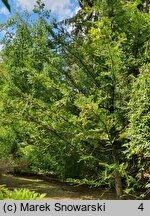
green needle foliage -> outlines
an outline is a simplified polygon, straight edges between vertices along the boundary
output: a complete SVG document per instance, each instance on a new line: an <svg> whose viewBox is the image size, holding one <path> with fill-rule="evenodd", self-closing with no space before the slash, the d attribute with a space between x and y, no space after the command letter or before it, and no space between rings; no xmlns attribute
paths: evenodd
<svg viewBox="0 0 150 216"><path fill-rule="evenodd" d="M138 175L140 179L141 179L148 169L150 165L150 111L150 70L149 65L144 65L141 69L141 73L138 78L134 81L132 90L131 95L131 99L129 103L130 112L129 113L129 120L130 122L128 128L128 136L130 141L127 145L127 153L129 158L134 158L133 162L134 169L138 170L137 171L136 175Z"/></svg>
<svg viewBox="0 0 150 216"><path fill-rule="evenodd" d="M1 97L0 102L1 115L0 120L0 145L6 157L10 157L18 164L16 170L21 172L54 174L60 178L79 183L86 183L96 186L105 186L116 189L117 198L121 200L126 193L136 195L137 190L145 186L148 188L148 181L145 177L149 171L149 100L150 88L149 69L150 15L146 9L139 10L139 1L130 1L126 2L119 0L115 1L98 1L93 4L85 4L74 18L58 23L54 20L50 20L50 13L44 9L44 4L38 1L34 11L37 15L37 20L32 20L27 12L22 16L18 13L1 27L7 32L2 41L4 47L1 53L0 88ZM27 167L22 168L23 160Z"/></svg>

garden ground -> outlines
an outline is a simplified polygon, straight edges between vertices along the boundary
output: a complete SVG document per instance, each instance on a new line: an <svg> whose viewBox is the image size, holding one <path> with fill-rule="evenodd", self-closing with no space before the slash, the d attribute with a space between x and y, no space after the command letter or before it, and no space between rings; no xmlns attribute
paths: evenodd
<svg viewBox="0 0 150 216"><path fill-rule="evenodd" d="M51 180L45 180L39 177L35 176L30 177L28 176L19 176L7 175L3 175L2 179L1 180L1 184L6 185L7 188L12 190L13 189L18 189L23 188L40 193L46 193L46 195L45 199L49 200L53 199L60 200L100 200L105 199L109 200L111 199L115 200L115 192L116 191L97 188L92 188L92 189L85 185L78 186L74 186L64 182L62 182Z"/></svg>

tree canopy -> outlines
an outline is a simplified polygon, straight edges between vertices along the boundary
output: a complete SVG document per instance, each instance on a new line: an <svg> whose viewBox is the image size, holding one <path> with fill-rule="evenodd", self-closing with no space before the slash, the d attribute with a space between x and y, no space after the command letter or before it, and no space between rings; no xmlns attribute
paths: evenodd
<svg viewBox="0 0 150 216"><path fill-rule="evenodd" d="M150 15L147 2L143 3L143 10L139 9L139 1L107 1L79 1L82 9L72 18L63 22L58 22L50 19L51 13L45 10L41 1L37 2L34 11L37 15L37 19L32 19L30 15L26 12L22 15L18 13L1 26L7 32L1 42L4 46L1 53L0 78L0 107L1 111L0 122L0 145L5 157L10 158L19 164L27 164L22 171L32 173L52 173L60 178L77 183L85 183L95 186L105 186L116 189L117 198L121 199L128 194L135 195L137 191L149 186L148 180L145 176L149 173L150 151L149 135L150 121L149 115L150 105L150 64L150 36L149 32L150 26ZM21 171L17 165L16 170Z"/></svg>

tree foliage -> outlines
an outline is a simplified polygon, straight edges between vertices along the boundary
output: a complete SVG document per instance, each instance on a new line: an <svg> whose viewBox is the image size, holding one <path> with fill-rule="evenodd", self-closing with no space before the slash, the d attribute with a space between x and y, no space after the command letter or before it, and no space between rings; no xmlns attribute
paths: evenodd
<svg viewBox="0 0 150 216"><path fill-rule="evenodd" d="M149 161L149 47L149 30L150 25L149 12L138 10L139 1L130 1L126 2L118 0L119 1L103 1L92 4L85 4L75 17L65 22L58 23L54 20L50 20L50 13L44 10L44 4L38 1L34 11L37 15L37 19L33 21L27 12L22 16L18 13L1 27L7 32L2 41L4 45L2 56L0 85L1 97L0 147L5 151L5 155L9 156L19 163L27 162L27 171L37 173L54 173L62 179L71 178L79 182L86 182L95 186L106 185L111 188L115 186L117 197L121 199L124 193L130 193L143 186L140 181L148 171ZM68 31L68 24L73 30Z"/></svg>

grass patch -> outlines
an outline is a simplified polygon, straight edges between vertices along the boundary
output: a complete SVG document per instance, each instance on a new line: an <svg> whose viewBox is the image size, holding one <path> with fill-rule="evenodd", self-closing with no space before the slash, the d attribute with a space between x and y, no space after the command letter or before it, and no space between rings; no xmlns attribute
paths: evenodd
<svg viewBox="0 0 150 216"><path fill-rule="evenodd" d="M9 175L3 175L2 179L1 180L1 184L5 184L7 188L11 190L16 189L21 189L23 188L40 193L46 193L46 195L45 199L59 199L66 200L64 199L71 200L75 199L88 200L107 199L107 200L111 199L115 200L115 192L113 191L106 192L102 189L90 189L89 187L85 186L72 186L65 183L53 182L43 180L36 177L20 177ZM102 197L103 192L104 194Z"/></svg>

